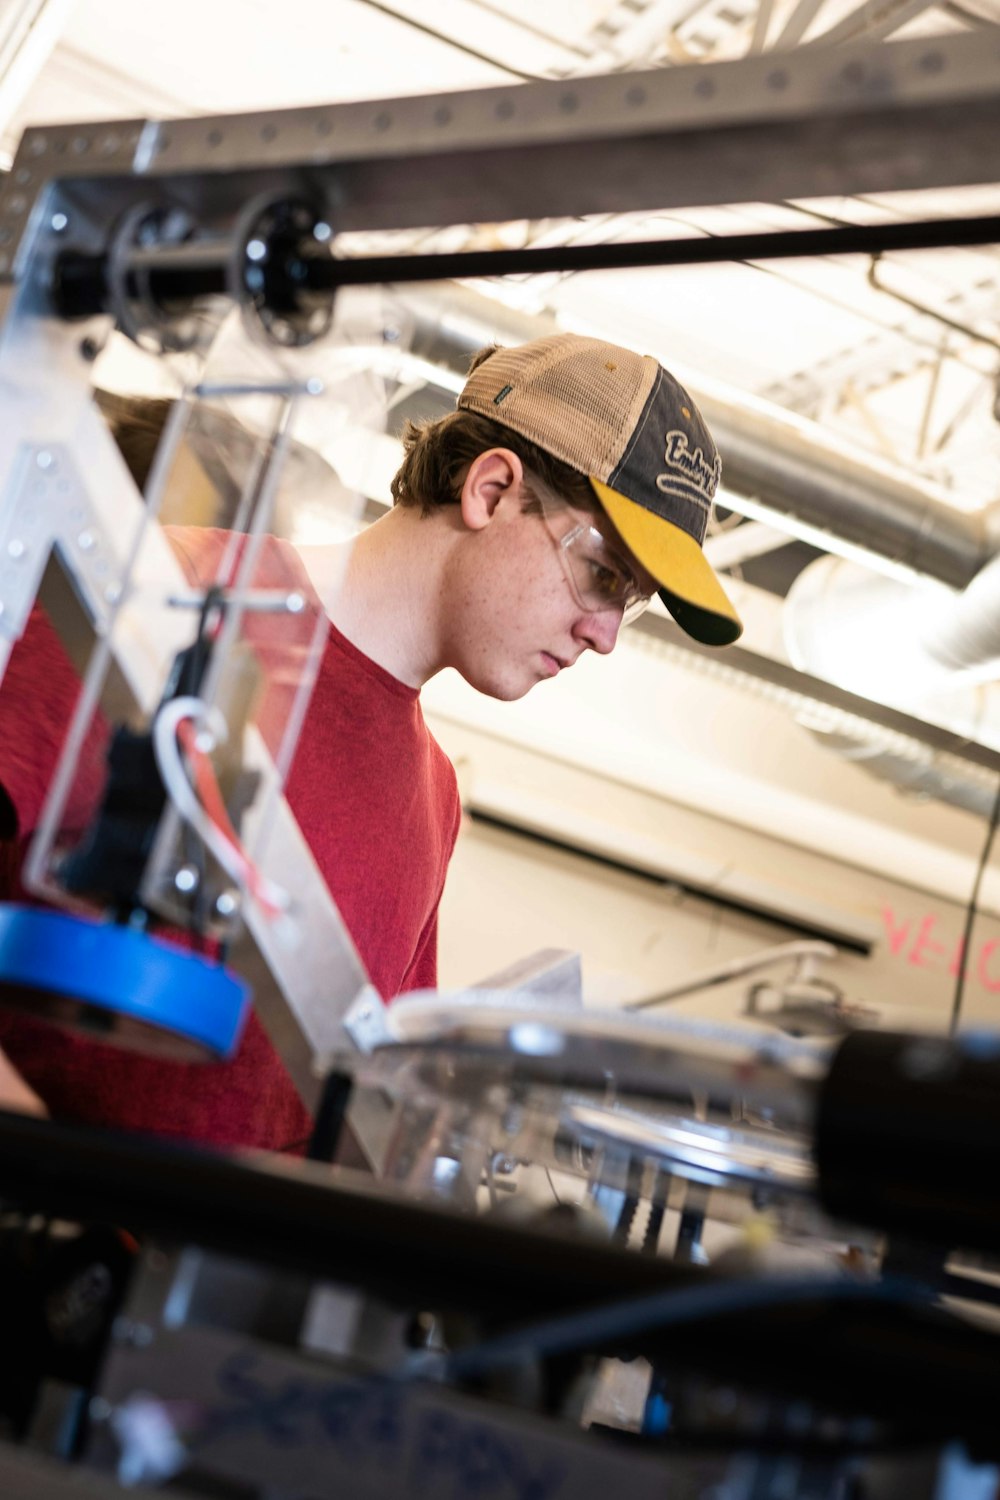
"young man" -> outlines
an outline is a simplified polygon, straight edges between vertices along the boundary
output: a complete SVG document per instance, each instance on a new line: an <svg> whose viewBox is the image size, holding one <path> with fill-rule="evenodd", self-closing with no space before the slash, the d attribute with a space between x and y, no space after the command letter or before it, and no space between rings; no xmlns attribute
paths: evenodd
<svg viewBox="0 0 1000 1500"><path fill-rule="evenodd" d="M418 691L436 672L451 666L482 693L510 701L572 665L584 651L612 652L621 626L659 593L678 622L696 638L719 646L737 639L740 623L701 550L720 467L715 446L690 397L656 361L593 339L561 334L515 348L481 351L452 415L405 434L405 458L392 486L395 506L350 546L302 550L301 563L331 622L330 635L286 790L289 801L376 986L385 997L436 983L437 908L460 819L454 773L423 722ZM197 1066L138 1057L0 1011L0 1044L53 1115L215 1142L299 1149L311 1127L279 1060L255 1018L232 1062ZM24 713L42 681L59 700L68 670L45 622L37 622L15 654L0 696L0 774L22 839L31 833L59 746L55 733L43 746L24 747ZM197 581L200 545L196 535L177 537L178 552Z"/></svg>

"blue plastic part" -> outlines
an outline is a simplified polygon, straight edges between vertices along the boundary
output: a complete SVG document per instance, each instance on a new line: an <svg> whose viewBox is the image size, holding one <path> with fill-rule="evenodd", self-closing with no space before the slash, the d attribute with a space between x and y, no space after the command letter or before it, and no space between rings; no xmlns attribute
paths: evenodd
<svg viewBox="0 0 1000 1500"><path fill-rule="evenodd" d="M56 911L0 903L0 1002L111 1041L179 1057L215 1060L231 1056L238 1044L250 1004L249 988L219 965L129 927L76 917Z"/></svg>
<svg viewBox="0 0 1000 1500"><path fill-rule="evenodd" d="M646 1400L641 1429L642 1434L648 1436L662 1436L670 1429L672 1410L672 1406L660 1392L651 1392Z"/></svg>

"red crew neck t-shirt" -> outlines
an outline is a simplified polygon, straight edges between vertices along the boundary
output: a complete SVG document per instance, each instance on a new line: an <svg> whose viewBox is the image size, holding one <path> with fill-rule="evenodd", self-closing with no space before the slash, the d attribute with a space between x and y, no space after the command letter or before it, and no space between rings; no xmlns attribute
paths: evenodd
<svg viewBox="0 0 1000 1500"><path fill-rule="evenodd" d="M385 998L436 983L437 911L461 817L454 770L425 724L417 691L396 680L331 626L286 788L286 796L375 986ZM139 1130L218 1145L246 1145L275 1150L300 1150L308 1138L312 1123L260 1022L252 1015L235 1057L224 1063L182 1063L127 1051L0 1008L0 1044L55 1118ZM17 818L16 836L0 844L0 897L20 900L19 865L44 800L75 699L78 681L47 618L37 607L0 683L0 780ZM83 779L78 796L87 818L99 788Z"/></svg>

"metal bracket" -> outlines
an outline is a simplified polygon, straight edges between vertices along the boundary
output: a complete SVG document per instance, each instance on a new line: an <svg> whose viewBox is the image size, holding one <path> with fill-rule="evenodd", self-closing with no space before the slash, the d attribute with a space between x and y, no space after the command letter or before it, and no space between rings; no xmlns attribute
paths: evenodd
<svg viewBox="0 0 1000 1500"><path fill-rule="evenodd" d="M360 1052L368 1054L374 1047L390 1040L390 1032L385 1019L385 1003L372 985L363 988L343 1016L343 1028Z"/></svg>

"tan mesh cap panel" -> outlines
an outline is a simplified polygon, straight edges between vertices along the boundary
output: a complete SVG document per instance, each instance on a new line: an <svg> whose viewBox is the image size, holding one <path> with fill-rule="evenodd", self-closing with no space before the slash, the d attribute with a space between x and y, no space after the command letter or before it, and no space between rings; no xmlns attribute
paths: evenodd
<svg viewBox="0 0 1000 1500"><path fill-rule="evenodd" d="M657 374L657 361L599 340L570 335L554 335L520 347L497 350L471 375L457 405L502 423L585 475L606 480L616 466L636 426Z"/></svg>

